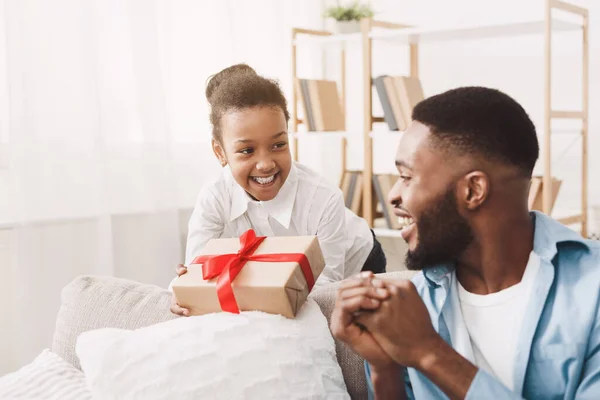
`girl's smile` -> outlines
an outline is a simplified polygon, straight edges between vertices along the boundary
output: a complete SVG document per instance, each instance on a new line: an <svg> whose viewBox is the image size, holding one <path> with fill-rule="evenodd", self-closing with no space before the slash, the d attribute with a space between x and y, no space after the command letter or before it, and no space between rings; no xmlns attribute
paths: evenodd
<svg viewBox="0 0 600 400"><path fill-rule="evenodd" d="M251 179L255 181L257 183L262 187L267 187L273 184L275 180L276 177L279 176L279 172L276 173L268 176L252 176Z"/></svg>

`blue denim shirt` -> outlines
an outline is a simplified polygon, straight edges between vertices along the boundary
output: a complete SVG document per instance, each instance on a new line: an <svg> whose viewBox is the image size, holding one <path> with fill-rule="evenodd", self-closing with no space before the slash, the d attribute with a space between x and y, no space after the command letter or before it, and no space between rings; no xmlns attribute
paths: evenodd
<svg viewBox="0 0 600 400"><path fill-rule="evenodd" d="M541 258L541 265L533 289L533 297L526 306L526 312L517 345L514 373L514 392L508 389L494 377L479 369L467 393L467 399L559 399L600 399L600 242L586 240L570 229L541 213L532 212L535 223L533 251ZM441 265L428 268L414 277L413 281L429 312L435 329L445 341L452 345L451 333L452 307L449 300L450 278L453 265ZM405 385L409 399L447 399L446 395L424 375L412 368L406 368L405 373ZM369 386L369 398L373 398L369 369L366 364L367 379Z"/></svg>

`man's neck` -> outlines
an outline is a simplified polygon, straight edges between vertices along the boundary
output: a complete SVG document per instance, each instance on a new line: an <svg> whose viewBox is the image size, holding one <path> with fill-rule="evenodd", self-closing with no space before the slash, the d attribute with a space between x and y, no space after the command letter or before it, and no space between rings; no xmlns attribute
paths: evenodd
<svg viewBox="0 0 600 400"><path fill-rule="evenodd" d="M464 288L471 293L480 294L494 293L519 283L521 280L533 248L534 224L531 218L528 214L526 217L512 218L491 222L475 239L473 243L463 254L457 263L456 271L457 277Z"/></svg>

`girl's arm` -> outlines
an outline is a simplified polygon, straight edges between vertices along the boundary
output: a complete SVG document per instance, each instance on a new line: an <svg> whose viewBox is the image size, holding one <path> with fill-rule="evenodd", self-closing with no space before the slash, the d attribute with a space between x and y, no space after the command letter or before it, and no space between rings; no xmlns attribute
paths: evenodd
<svg viewBox="0 0 600 400"><path fill-rule="evenodd" d="M188 231L186 249L185 265L189 265L209 240L221 237L225 226L225 220L223 204L225 199L220 198L209 186L202 189L197 198L194 210L190 218L188 225Z"/></svg>
<svg viewBox="0 0 600 400"><path fill-rule="evenodd" d="M323 253L326 265L325 268L316 282L315 286L322 286L334 282L343 280L345 276L344 270L345 266L345 258L347 247L347 237L345 213L345 206L342 195L340 191L330 198L325 208L317 229L317 235L321 249Z"/></svg>
<svg viewBox="0 0 600 400"><path fill-rule="evenodd" d="M188 231L186 247L185 266L189 265L210 239L221 237L225 226L225 221L223 209L224 199L219 198L209 186L203 187L197 197L195 206L188 224ZM177 277L170 282L168 290L171 290L172 285Z"/></svg>

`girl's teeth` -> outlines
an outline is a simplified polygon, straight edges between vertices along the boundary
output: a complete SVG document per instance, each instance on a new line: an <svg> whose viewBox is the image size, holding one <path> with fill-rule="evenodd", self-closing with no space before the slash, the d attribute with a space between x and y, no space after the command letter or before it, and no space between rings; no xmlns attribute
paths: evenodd
<svg viewBox="0 0 600 400"><path fill-rule="evenodd" d="M275 176L276 175L273 175L269 177L254 177L253 179L260 184L268 184L272 182Z"/></svg>

